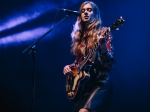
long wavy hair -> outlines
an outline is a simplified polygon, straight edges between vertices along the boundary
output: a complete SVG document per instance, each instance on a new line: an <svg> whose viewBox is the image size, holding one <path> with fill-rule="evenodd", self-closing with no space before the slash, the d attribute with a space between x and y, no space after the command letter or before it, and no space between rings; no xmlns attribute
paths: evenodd
<svg viewBox="0 0 150 112"><path fill-rule="evenodd" d="M96 4L90 1L86 1L82 3L79 10L80 10L80 13L82 9L86 4L90 4L92 7L93 12L94 16L93 20L91 20L91 22L86 25L86 31L88 39L87 41L88 43L87 49L91 49L94 45L94 44L97 40L97 34L99 33L101 26L101 22L100 13L98 8ZM85 31L84 26L84 24L81 19L81 17L80 15L77 19L77 20L73 28L73 30L71 34L72 40L72 47L71 51L74 55L78 57L79 56L84 55L81 52L81 46L80 44L82 41L83 36Z"/></svg>

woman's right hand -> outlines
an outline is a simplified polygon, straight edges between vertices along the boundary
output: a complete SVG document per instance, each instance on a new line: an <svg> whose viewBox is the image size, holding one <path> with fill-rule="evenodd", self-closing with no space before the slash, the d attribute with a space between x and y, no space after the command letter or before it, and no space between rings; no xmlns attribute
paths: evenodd
<svg viewBox="0 0 150 112"><path fill-rule="evenodd" d="M72 71L69 65L66 65L63 70L64 75L68 74L72 74Z"/></svg>

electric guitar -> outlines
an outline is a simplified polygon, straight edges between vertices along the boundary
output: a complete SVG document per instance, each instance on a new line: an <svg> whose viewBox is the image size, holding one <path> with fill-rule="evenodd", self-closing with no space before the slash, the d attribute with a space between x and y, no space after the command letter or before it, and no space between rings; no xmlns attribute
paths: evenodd
<svg viewBox="0 0 150 112"><path fill-rule="evenodd" d="M90 77L90 75L89 71L92 65L92 63L90 64L88 63L87 65L87 63L91 57L92 57L94 53L98 48L100 44L98 43L100 42L97 42L92 50L91 49L86 57L82 57L84 58L80 60L82 61L77 62L79 63L78 66L72 67L71 68L73 74L71 75L66 75L66 92L68 99L73 99L76 95L78 91L80 84L81 80L84 80L85 83ZM105 38L111 30L116 30L120 29L118 27L123 24L125 20L124 21L122 17L119 18L109 27L108 28L105 32L104 35ZM82 85L84 85L83 83Z"/></svg>

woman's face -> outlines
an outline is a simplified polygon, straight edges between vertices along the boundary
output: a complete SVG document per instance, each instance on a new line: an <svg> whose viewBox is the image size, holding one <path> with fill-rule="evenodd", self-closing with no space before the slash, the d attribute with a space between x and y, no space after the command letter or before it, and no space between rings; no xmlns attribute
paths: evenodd
<svg viewBox="0 0 150 112"><path fill-rule="evenodd" d="M81 19L82 21L87 23L91 21L94 17L92 6L90 4L86 4L86 6L85 4L81 10Z"/></svg>

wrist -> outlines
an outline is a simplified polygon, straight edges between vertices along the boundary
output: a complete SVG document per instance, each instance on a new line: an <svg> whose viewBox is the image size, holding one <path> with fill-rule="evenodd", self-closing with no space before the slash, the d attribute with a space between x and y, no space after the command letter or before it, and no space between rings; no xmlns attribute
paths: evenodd
<svg viewBox="0 0 150 112"><path fill-rule="evenodd" d="M108 53L108 49L107 48L106 43L104 43L100 45L100 48L101 54L107 54Z"/></svg>

